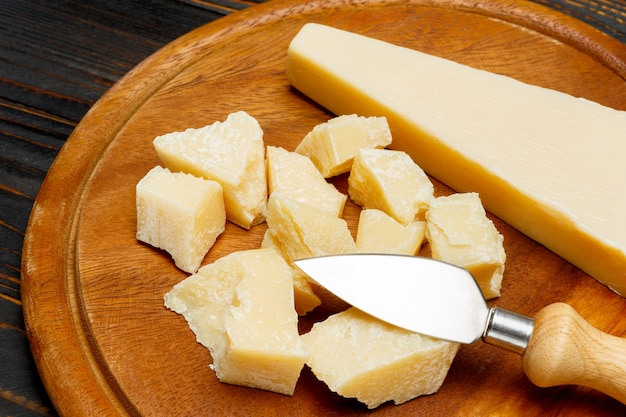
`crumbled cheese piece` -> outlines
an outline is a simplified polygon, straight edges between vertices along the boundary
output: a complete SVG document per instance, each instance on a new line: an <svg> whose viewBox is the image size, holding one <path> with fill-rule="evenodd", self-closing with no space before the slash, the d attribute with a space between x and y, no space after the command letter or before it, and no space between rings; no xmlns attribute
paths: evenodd
<svg viewBox="0 0 626 417"><path fill-rule="evenodd" d="M225 228L225 212L221 185L216 182L181 173L172 173L168 169L157 166L150 170L138 183L136 187L137 228L136 233L137 239L168 252L172 257L177 267L186 272L193 273L198 269L205 255Z"/></svg>
<svg viewBox="0 0 626 417"><path fill-rule="evenodd" d="M324 177L327 178L349 172L354 158L360 148L383 148L392 143L392 137L387 120L383 117L366 117L353 114L339 116L331 119L326 122L316 126L307 134L294 151L309 157Z"/></svg>
<svg viewBox="0 0 626 417"><path fill-rule="evenodd" d="M506 256L503 245L503 236L499 233L491 220L487 216L477 193L459 193L444 197L438 197L432 202L429 210L426 215L427 223L427 235L430 245L433 258L454 264L465 268L470 271L478 283L486 299L499 297L505 265Z"/></svg>

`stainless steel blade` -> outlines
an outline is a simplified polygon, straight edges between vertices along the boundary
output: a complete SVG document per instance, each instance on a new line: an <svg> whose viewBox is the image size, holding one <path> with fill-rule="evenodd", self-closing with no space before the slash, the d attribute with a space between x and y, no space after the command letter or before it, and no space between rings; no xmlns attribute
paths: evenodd
<svg viewBox="0 0 626 417"><path fill-rule="evenodd" d="M402 255L374 254L351 254L347 255L335 255L296 260L295 264L312 279L348 303L379 319L408 330L446 340L463 343L472 343L482 336L487 324L490 311L475 280L467 270L450 264L428 258Z"/></svg>

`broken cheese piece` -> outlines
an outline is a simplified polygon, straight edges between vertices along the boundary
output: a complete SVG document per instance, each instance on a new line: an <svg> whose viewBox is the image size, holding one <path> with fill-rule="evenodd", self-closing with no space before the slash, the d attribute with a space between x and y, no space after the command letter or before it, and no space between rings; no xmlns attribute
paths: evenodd
<svg viewBox="0 0 626 417"><path fill-rule="evenodd" d="M172 173L168 169L157 166L150 170L136 185L137 239L168 252L173 259L177 267L186 272L193 273L199 268L204 257L225 228L225 212L221 184L182 173Z"/></svg>
<svg viewBox="0 0 626 417"><path fill-rule="evenodd" d="M438 197L431 204L429 210L426 214L427 224L427 235L430 245L433 258L460 266L468 270L475 278L485 298L489 299L499 296L505 265L506 256L503 245L503 236L499 233L491 220L487 217L477 193L459 193L444 197Z"/></svg>
<svg viewBox="0 0 626 417"><path fill-rule="evenodd" d="M405 153L400 151L384 149L360 149L354 160L348 181L349 185L348 193L351 199L363 208L378 209L386 213L404 225L422 219L431 201L434 197L434 186L422 169Z"/></svg>
<svg viewBox="0 0 626 417"><path fill-rule="evenodd" d="M200 341L209 348L213 359L212 367L221 382L267 390L291 396L308 354L307 350L298 332L297 317L293 304L293 285L289 266L274 249L254 249L235 252L220 259L213 264L205 266L195 275L178 284L164 297L166 306L184 315Z"/></svg>
<svg viewBox="0 0 626 417"><path fill-rule="evenodd" d="M366 117L353 114L336 117L316 126L307 134L296 148L295 152L308 156L325 178L349 172L354 158L360 148L383 148L392 143L392 136L386 118L382 117Z"/></svg>
<svg viewBox="0 0 626 417"><path fill-rule="evenodd" d="M294 291L294 303L296 311L299 315L304 315L314 309L321 304L321 300L315 293L307 276L300 270L292 264L290 262L290 267L292 272ZM272 248L276 250L282 255L283 252L282 247L270 229L266 229L261 245L262 248Z"/></svg>
<svg viewBox="0 0 626 417"><path fill-rule="evenodd" d="M356 245L359 251L365 253L382 253L414 255L419 251L425 236L426 225L426 221L417 221L409 223L406 226L401 224L385 213L376 209L365 209L360 212L356 240Z"/></svg>
<svg viewBox="0 0 626 417"><path fill-rule="evenodd" d="M292 200L311 205L334 216L340 217L342 213L348 196L340 192L331 184L326 181L309 158L303 155L294 152L290 152L280 147L268 146L266 151L268 184L270 193L277 192Z"/></svg>
<svg viewBox="0 0 626 417"><path fill-rule="evenodd" d="M478 191L486 209L555 252L622 295L626 294L626 194L620 192L626 173L625 155L622 151L626 126L626 113L556 91L523 83L511 78L472 68L444 59L359 35L317 24L306 24L292 41L288 50L287 75L293 86L335 114L385 115L394 134L394 148L406 151L429 173L459 192Z"/></svg>
<svg viewBox="0 0 626 417"><path fill-rule="evenodd" d="M398 405L419 396L435 393L441 387L459 347L459 344L435 339L392 326L370 316L352 307L342 312L331 316L324 321L315 324L310 332L301 336L310 351L307 363L317 378L326 383L331 390L344 397L355 398L372 409L387 401L393 401Z"/></svg>
<svg viewBox="0 0 626 417"><path fill-rule="evenodd" d="M269 198L266 222L270 233L275 234L273 238L280 242L284 257L290 262L299 259L317 256L346 253L357 253L357 248L346 221L342 219L319 210L312 206L289 199L278 193L272 193Z"/></svg>
<svg viewBox="0 0 626 417"><path fill-rule="evenodd" d="M191 128L181 132L174 132L156 137L153 142L159 157L170 170L184 172L219 182L223 188L226 211L228 220L246 229L263 221L267 202L267 185L265 169L265 150L262 129L255 119L243 111L240 111L229 115L224 122L217 122L204 127L195 129Z"/></svg>

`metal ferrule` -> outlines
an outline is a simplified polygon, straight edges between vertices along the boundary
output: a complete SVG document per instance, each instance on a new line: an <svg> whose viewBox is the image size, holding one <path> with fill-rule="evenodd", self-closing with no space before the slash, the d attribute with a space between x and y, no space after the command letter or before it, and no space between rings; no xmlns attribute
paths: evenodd
<svg viewBox="0 0 626 417"><path fill-rule="evenodd" d="M486 327L482 338L484 342L495 346L503 348L521 355L525 352L534 326L534 319L500 308L495 307L490 309Z"/></svg>

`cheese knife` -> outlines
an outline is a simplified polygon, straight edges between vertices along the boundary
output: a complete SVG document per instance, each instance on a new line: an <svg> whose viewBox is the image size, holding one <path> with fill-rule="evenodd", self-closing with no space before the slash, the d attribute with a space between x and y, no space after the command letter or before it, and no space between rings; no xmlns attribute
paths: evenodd
<svg viewBox="0 0 626 417"><path fill-rule="evenodd" d="M407 330L441 339L470 345L481 338L484 342L521 354L524 372L535 385L542 387L571 384L594 388L626 404L626 339L604 333L589 324L570 306L564 303L555 303L543 308L532 318L501 308L488 306L473 276L466 269L429 258L416 256L381 254L350 254L322 256L293 261L297 266L314 281L349 304L381 320Z"/></svg>

